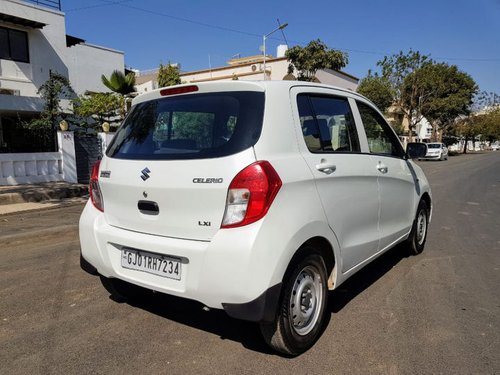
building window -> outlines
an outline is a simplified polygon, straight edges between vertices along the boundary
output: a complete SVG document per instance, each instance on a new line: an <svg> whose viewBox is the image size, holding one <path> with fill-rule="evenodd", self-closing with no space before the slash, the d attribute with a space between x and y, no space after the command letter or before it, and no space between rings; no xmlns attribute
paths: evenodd
<svg viewBox="0 0 500 375"><path fill-rule="evenodd" d="M0 59L7 59L15 61L29 63L29 59L28 36L26 32L18 30L11 29L0 27Z"/></svg>

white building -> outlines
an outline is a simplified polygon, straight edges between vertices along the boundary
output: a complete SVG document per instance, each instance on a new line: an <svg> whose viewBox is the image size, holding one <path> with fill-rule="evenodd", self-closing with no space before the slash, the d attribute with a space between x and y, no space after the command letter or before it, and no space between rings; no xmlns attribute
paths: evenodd
<svg viewBox="0 0 500 375"><path fill-rule="evenodd" d="M44 104L37 93L40 86L48 79L51 70L67 77L76 93L81 94L87 91L110 91L101 83L101 74L108 76L115 70L124 71L124 52L89 44L83 40L66 34L65 15L60 9L60 0L41 1L0 0L0 152L17 152L11 145L16 136L14 129L17 122L41 111ZM37 5L39 2L47 6Z"/></svg>
<svg viewBox="0 0 500 375"><path fill-rule="evenodd" d="M236 79L241 80L281 80L294 79L294 77L288 75L288 62L284 54L286 50L285 46L278 46L278 57L274 59L271 55L266 55L265 68L263 55L253 56L229 60L227 66L189 72L185 72L180 74L181 81L187 83L194 83L208 81L224 81ZM359 79L342 71L336 71L327 69L316 72L316 78L322 83L337 86L355 91L358 85ZM136 88L138 93L143 93L158 88L157 77L157 69L145 72L140 72L136 77Z"/></svg>
<svg viewBox="0 0 500 375"><path fill-rule="evenodd" d="M432 126L428 120L424 117L422 117L422 118L416 125L416 137L418 141L425 142L429 142L432 136L432 130L433 130Z"/></svg>

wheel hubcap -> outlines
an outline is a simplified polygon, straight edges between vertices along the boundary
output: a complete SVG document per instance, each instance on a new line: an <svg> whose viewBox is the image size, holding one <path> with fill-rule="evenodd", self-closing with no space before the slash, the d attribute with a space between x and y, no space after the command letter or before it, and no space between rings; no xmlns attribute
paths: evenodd
<svg viewBox="0 0 500 375"><path fill-rule="evenodd" d="M295 279L290 299L290 308L292 319L292 326L296 333L300 335L306 335L313 329L319 319L319 315L323 301L323 285L318 271L315 267L307 266L301 271Z"/></svg>
<svg viewBox="0 0 500 375"><path fill-rule="evenodd" d="M422 245L426 237L427 223L427 216L425 211L421 210L419 213L417 220L417 241L418 245Z"/></svg>

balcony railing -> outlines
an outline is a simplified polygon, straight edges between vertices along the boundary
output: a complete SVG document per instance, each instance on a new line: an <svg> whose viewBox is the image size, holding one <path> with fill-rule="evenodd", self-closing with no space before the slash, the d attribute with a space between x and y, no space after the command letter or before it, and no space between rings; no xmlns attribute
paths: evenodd
<svg viewBox="0 0 500 375"><path fill-rule="evenodd" d="M23 0L26 2L32 3L37 5L59 10L60 12L61 8L61 1L59 0Z"/></svg>

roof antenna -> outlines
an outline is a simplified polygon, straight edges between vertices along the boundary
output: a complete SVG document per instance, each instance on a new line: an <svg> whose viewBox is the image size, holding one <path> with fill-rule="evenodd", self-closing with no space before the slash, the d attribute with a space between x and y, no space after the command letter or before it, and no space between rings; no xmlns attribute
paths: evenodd
<svg viewBox="0 0 500 375"><path fill-rule="evenodd" d="M283 29L281 29L281 32L283 37L285 41L285 43L287 46L288 48L288 42L284 33ZM277 20L278 26L281 26L281 23L278 17Z"/></svg>

